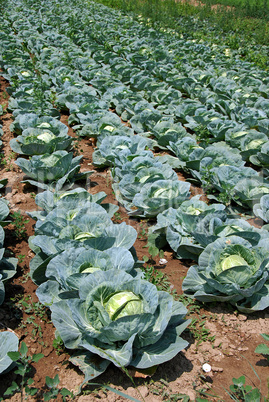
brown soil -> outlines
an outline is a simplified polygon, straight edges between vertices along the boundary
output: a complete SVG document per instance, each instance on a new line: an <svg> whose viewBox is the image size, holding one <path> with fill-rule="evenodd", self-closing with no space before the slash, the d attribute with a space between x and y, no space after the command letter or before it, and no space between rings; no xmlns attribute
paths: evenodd
<svg viewBox="0 0 269 402"><path fill-rule="evenodd" d="M264 357L254 352L257 345L263 342L260 333L269 333L269 309L249 316L239 314L224 304L212 306L194 304L189 307L189 316L195 319L192 325L182 336L189 341L189 347L170 361L159 366L152 378L134 378L136 388L125 373L111 365L106 372L94 381L100 384L107 384L138 400L149 402L181 400L179 394L187 394L193 401L199 396L198 389L209 394L206 398L211 401L227 401L231 400L226 391L232 383L232 379L244 375L248 384L260 388L263 396L268 394L267 382L269 377L269 365ZM2 151L6 162L1 164L1 178L8 178L8 183L2 195L9 201L10 211L20 211L24 218L25 230L21 231L20 236L16 235L14 223L9 224L5 230L6 235L5 244L8 254L19 258L18 273L6 286L6 299L0 307L0 329L14 331L27 346L29 354L43 353L44 357L37 363L33 363L31 375L34 381L33 386L39 389L36 398L30 397L27 400L44 400L45 376L53 377L58 373L60 380L60 386L76 392L83 381L84 377L81 372L68 362L69 354L68 350L53 347L55 332L47 311L39 305L35 294L36 286L29 277L29 262L33 255L26 240L34 233L34 221L27 216L25 212L37 209L34 200L35 188L22 183L23 175L14 162L14 156L9 146L9 140L14 136L8 129L13 116L6 112L1 119L4 131ZM107 193L106 202L117 203L113 195L109 170L94 169L92 165L92 154L94 147L89 139L83 139L77 143L77 152L84 155L81 171L88 170L95 170L87 190L92 193L103 191ZM166 275L170 283L170 288L182 294L181 283L192 261L180 261L174 258L172 251L166 250L164 257L168 262L164 265L159 265L159 258L147 263ZM125 401L123 397L97 386L85 385L83 393L71 399L77 401ZM124 209L120 205L118 222L125 221L136 228L138 235L135 246L139 259L149 255L146 248L146 237L144 231L147 227L147 223L129 218ZM0 398L13 381L19 382L20 377L12 371L0 377ZM0 103L6 106L7 96L5 89L8 84L1 78ZM207 375L202 369L203 363L209 363L213 368ZM22 396L18 393L6 400L20 401ZM66 124L68 116L63 114L61 120ZM202 190L192 187L193 195ZM69 134L75 136L71 128Z"/></svg>

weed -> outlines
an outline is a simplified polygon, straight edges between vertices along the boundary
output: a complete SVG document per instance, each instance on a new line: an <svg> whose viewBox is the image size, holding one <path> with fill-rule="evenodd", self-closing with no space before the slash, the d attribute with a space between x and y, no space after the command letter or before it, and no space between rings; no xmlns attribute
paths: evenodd
<svg viewBox="0 0 269 402"><path fill-rule="evenodd" d="M12 163L11 164L11 160L15 158L16 154L13 152L11 152L5 161L6 171L12 171L14 167Z"/></svg>
<svg viewBox="0 0 269 402"><path fill-rule="evenodd" d="M57 399L58 395L62 395L63 401L66 401L66 397L69 396L74 399L74 393L65 388L60 388L58 387L60 382L58 374L53 378L49 378L51 377L46 376L46 385L49 389L49 391L45 392L43 395L44 401L48 401L52 399Z"/></svg>
<svg viewBox="0 0 269 402"><path fill-rule="evenodd" d="M265 344L260 344L256 347L255 352L255 353L259 353L265 355L269 363L269 347ZM264 334L266 333L260 335L267 341L269 341L269 334Z"/></svg>
<svg viewBox="0 0 269 402"><path fill-rule="evenodd" d="M29 280L30 276L30 272L28 272L24 274L22 278L21 283L25 283Z"/></svg>
<svg viewBox="0 0 269 402"><path fill-rule="evenodd" d="M261 394L259 389L258 388L254 388L250 385L245 385L245 380L246 382L245 376L242 376L237 379L233 377L233 384L229 387L231 392L230 392L226 390L226 391L232 400L237 401L260 401L261 399Z"/></svg>
<svg viewBox="0 0 269 402"><path fill-rule="evenodd" d="M18 258L18 263L21 264L24 262L25 256L25 255L20 254L16 257Z"/></svg>
<svg viewBox="0 0 269 402"><path fill-rule="evenodd" d="M83 153L83 149L81 149L81 147L80 142L82 141L82 137L78 137L74 139L73 142L74 155L77 156L81 153Z"/></svg>
<svg viewBox="0 0 269 402"><path fill-rule="evenodd" d="M140 221L139 226L138 239L146 241L147 239L147 222L145 221L141 222Z"/></svg>
<svg viewBox="0 0 269 402"><path fill-rule="evenodd" d="M14 373L17 374L21 377L20 383L18 385L14 380L10 387L5 391L4 396L10 396L15 394L13 393L19 392L21 396L21 402L24 400L24 395L31 396L35 395L38 391L38 389L33 387L29 386L33 384L33 379L30 377L31 373L31 364L35 362L35 363L45 356L41 353L37 354L33 354L33 356L27 356L28 350L26 344L22 341L20 349L18 352L8 352L8 355L12 361L16 363L17 368Z"/></svg>
<svg viewBox="0 0 269 402"><path fill-rule="evenodd" d="M38 337L38 341L43 338L43 335L42 330L40 325L34 322L33 323L34 328L32 329L31 334L31 335L34 340L37 336Z"/></svg>
<svg viewBox="0 0 269 402"><path fill-rule="evenodd" d="M193 336L197 341L197 347L203 342L204 342L208 341L213 342L215 338L215 336L210 336L210 330L206 328L205 327L206 320L204 319L206 316L204 315L198 318L193 318L191 323L188 328L191 332ZM199 318L203 318L201 322Z"/></svg>
<svg viewBox="0 0 269 402"><path fill-rule="evenodd" d="M189 396L185 394L177 393L176 394L172 393L171 392L169 388L169 384L166 380L162 379L161 379L157 382L151 380L150 385L150 389L153 394L161 397L163 401L172 402L180 401L184 402L188 402L190 400Z"/></svg>
<svg viewBox="0 0 269 402"><path fill-rule="evenodd" d="M116 222L121 220L121 217L120 212L115 212L114 215L114 219Z"/></svg>
<svg viewBox="0 0 269 402"><path fill-rule="evenodd" d="M21 213L20 211L16 212L12 212L14 213L10 215L13 219L14 231L16 237L20 240L24 239L26 237L27 233L25 225L28 223L29 223L29 219L25 219L25 218Z"/></svg>
<svg viewBox="0 0 269 402"><path fill-rule="evenodd" d="M157 270L152 266L146 265L146 266L142 268L145 274L144 278L148 281L152 283L156 286L158 290L162 290L167 291L171 293L173 293L171 286L171 284L167 276L163 273Z"/></svg>
<svg viewBox="0 0 269 402"><path fill-rule="evenodd" d="M58 334L53 341L53 346L58 356L60 354L64 351L64 344L60 336Z"/></svg>
<svg viewBox="0 0 269 402"><path fill-rule="evenodd" d="M7 164L7 160L5 159L5 155L2 153L0 153L0 165L2 166L6 166Z"/></svg>
<svg viewBox="0 0 269 402"><path fill-rule="evenodd" d="M11 301L15 302L16 306L22 311L23 311L27 314L31 315L32 316L27 318L29 324L29 320L30 320L34 321L36 317L39 317L42 321L46 320L47 316L47 312L48 310L42 303L38 302L34 302L32 301L32 297L29 295L24 298L17 299L15 298L11 299Z"/></svg>

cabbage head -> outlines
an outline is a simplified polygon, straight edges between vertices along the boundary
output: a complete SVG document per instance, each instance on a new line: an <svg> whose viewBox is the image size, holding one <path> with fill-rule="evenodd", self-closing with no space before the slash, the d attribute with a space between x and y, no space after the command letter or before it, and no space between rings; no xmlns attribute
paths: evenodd
<svg viewBox="0 0 269 402"><path fill-rule="evenodd" d="M230 236L225 238L221 238L208 245L200 255L198 261L199 265L190 267L186 277L183 282L183 291L189 296L204 302L210 302L214 301L229 302L237 307L240 311L249 313L254 311L263 310L269 306L269 253L267 249L258 246L252 247L251 243L245 239L237 236Z"/></svg>
<svg viewBox="0 0 269 402"><path fill-rule="evenodd" d="M174 300L172 296L166 292L157 290L155 286L147 281L140 278L134 278L126 272L112 269L107 271L97 271L87 276L79 287L79 297L61 300L51 304L52 320L66 347L72 349L79 349L80 353L84 350L87 355L87 363L86 374L87 378L93 378L101 374L111 362L118 367L132 366L138 369L143 369L155 366L171 359L189 344L179 336L187 326L190 320L184 320L187 311L183 304Z"/></svg>

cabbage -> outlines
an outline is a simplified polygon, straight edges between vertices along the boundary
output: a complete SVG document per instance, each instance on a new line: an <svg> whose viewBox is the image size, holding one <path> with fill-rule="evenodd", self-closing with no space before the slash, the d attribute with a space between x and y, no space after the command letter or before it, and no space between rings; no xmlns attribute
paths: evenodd
<svg viewBox="0 0 269 402"><path fill-rule="evenodd" d="M163 291L158 291L154 284L140 278L134 278L129 274L121 270L112 269L107 271L97 271L85 277L79 286L78 291L73 297L60 299L56 297L51 306L52 316L52 321L56 328L66 347L70 349L79 349L80 353L84 351L87 356L87 375L93 378L102 373L111 362L117 367L130 366L140 369L149 368L169 360L189 344L179 336L191 321L184 319L187 311L181 302L175 301L171 295ZM98 371L95 362L98 357Z"/></svg>
<svg viewBox="0 0 269 402"><path fill-rule="evenodd" d="M225 302L229 302L237 307L239 311L250 313L256 311L263 310L269 306L269 249L262 246L262 242L253 247L249 241L237 236L231 236L218 239L206 247L199 257L197 266L192 266L188 271L183 283L182 287L185 294L198 300L205 302L221 301Z"/></svg>
<svg viewBox="0 0 269 402"><path fill-rule="evenodd" d="M78 156L73 159L73 154L63 150L59 150L50 154L48 153L41 155L35 155L28 160L21 158L16 159L16 163L26 175L35 180L26 180L31 184L44 189L51 189L59 191L66 182L73 183L77 180L84 178L91 174L93 172L86 172L79 174L78 173L80 169L80 161L83 156Z"/></svg>

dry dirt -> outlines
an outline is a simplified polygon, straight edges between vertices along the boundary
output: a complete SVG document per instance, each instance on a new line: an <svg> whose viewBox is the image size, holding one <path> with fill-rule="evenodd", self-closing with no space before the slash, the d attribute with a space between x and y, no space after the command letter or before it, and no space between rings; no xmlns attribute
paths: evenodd
<svg viewBox="0 0 269 402"><path fill-rule="evenodd" d="M196 7L204 7L207 5L201 1L197 0L176 0L177 2L186 3L184 4L189 4ZM220 10L224 10L231 11L235 9L235 7L227 6L226 6L222 4L217 4L219 3L211 5L211 10L220 11Z"/></svg>
<svg viewBox="0 0 269 402"><path fill-rule="evenodd" d="M231 401L226 391L232 383L232 378L244 375L248 384L260 388L263 396L267 396L268 392L269 365L264 357L254 352L256 346L262 342L261 333L269 333L269 309L250 316L239 314L224 304L210 306L195 304L190 307L190 317L194 319L193 326L182 335L189 343L189 347L170 361L158 367L152 378L134 378L135 386L125 373L111 365L106 372L94 381L100 384L107 384L140 401L153 402L169 400L170 401L181 401L179 394L187 394L193 402L199 396L198 390L202 390L210 395L206 398L211 401ZM14 162L16 157L11 151L9 142L13 135L8 129L13 116L6 112L1 118L4 130L2 151L5 162L1 164L1 178L8 178L8 183L2 194L9 202L11 212L20 211L24 218L26 233L22 239L16 236L14 224L9 224L5 230L6 235L5 246L9 255L13 255L20 259L17 275L6 286L6 299L0 307L0 330L12 330L27 344L29 354L43 353L44 357L39 362L32 365L31 375L34 380L33 386L40 389L36 399L29 398L28 400L44 400L42 392L45 388L45 376L53 377L58 373L60 380L60 386L76 392L82 383L84 378L81 372L68 362L69 351L64 349L56 350L53 346L55 330L46 311L37 308L36 286L29 277L29 261L34 256L28 246L27 238L34 233L34 221L27 216L26 211L36 210L34 199L36 188L22 183L23 175ZM107 194L106 202L117 203L113 195L109 171L95 169L92 165L93 145L89 139L83 139L77 143L76 151L84 155L81 171L94 170L88 191L94 193L104 190ZM164 257L168 261L166 265L160 265L158 258L150 264L159 271L165 274L170 283L170 287L180 294L182 281L192 261L183 262L174 258L172 252L167 250ZM127 399L99 387L86 385L82 394L71 399L77 401L123 401ZM138 232L138 237L135 246L139 259L148 254L144 232L148 224L129 218L124 209L120 207L120 219L135 227ZM21 380L13 371L0 377L0 398L13 381ZM8 84L1 78L0 103L6 107L8 99L5 89ZM213 370L207 374L202 370L203 363L209 363ZM20 401L21 395L17 394L6 400ZM61 120L67 124L68 115L63 115ZM193 194L202 191L197 188L192 188ZM28 304L28 309L21 304L22 300ZM69 134L74 136L74 131L70 129Z"/></svg>

